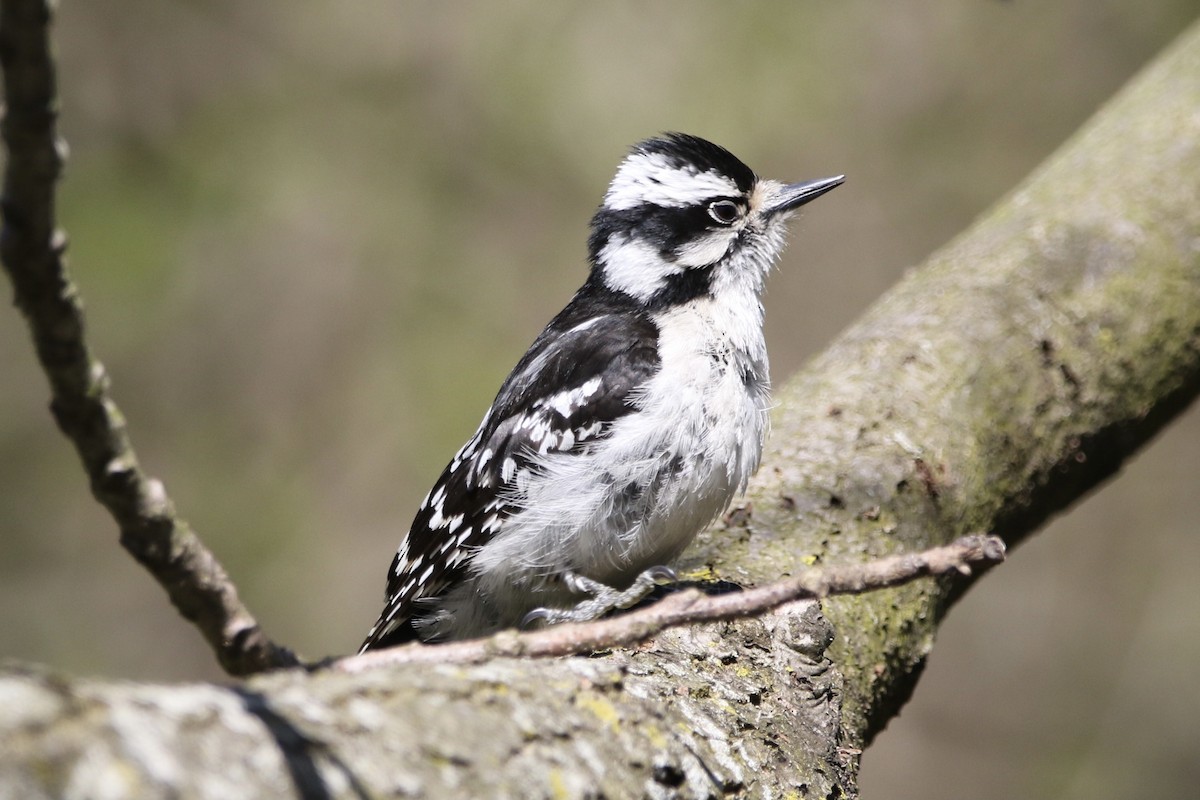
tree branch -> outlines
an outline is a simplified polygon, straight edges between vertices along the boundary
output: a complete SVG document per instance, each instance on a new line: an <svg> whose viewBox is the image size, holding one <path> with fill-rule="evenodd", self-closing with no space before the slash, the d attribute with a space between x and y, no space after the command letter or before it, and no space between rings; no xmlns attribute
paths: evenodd
<svg viewBox="0 0 1200 800"><path fill-rule="evenodd" d="M805 598L820 599L834 595L857 594L898 586L922 577L952 574L971 575L974 567L992 566L1004 560L1006 546L998 537L973 535L921 552L888 556L870 562L808 569L797 576L738 592L708 595L695 587L678 591L645 608L589 623L557 625L547 629L525 633L506 631L488 638L437 645L411 644L344 658L333 663L334 669L350 673L397 664L424 663L478 663L494 657L561 657L638 644L669 628L680 625L733 620L759 615L795 600Z"/></svg>
<svg viewBox="0 0 1200 800"><path fill-rule="evenodd" d="M761 582L803 553L838 561L935 546L970 531L988 530L1015 547L1048 519L1107 479L1200 393L1200 74L1200 23L1196 23L1149 65L1032 175L970 228L909 274L780 392L772 440L750 498L752 536L710 533L692 550L693 558L741 581ZM843 729L848 745L864 748L911 694L942 616L966 586L964 582L935 591L914 584L889 592L831 599L823 605L839 635L834 656L845 678Z"/></svg>
<svg viewBox="0 0 1200 800"><path fill-rule="evenodd" d="M86 341L82 300L65 267L66 236L55 223L55 185L62 168L65 145L58 137L55 76L49 48L50 3L39 0L5 0L0 6L0 62L3 66L6 107L2 133L8 152L2 200L3 230L0 234L0 256L14 287L15 301L28 323L39 361L51 384L53 417L80 454L94 494L119 524L122 546L159 581L180 613L201 630L225 670L234 676L299 663L293 653L272 643L242 603L222 566L177 514L161 482L144 474L130 442L123 417L110 393L110 381L102 363L92 355Z"/></svg>

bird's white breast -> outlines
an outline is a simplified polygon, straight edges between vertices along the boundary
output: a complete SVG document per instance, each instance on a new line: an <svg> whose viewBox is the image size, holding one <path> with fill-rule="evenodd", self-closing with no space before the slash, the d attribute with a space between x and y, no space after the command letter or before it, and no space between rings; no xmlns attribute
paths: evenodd
<svg viewBox="0 0 1200 800"><path fill-rule="evenodd" d="M729 303L707 298L666 310L658 317L660 369L636 394L636 411L615 421L611 434L587 454L550 454L519 490L522 510L512 517L494 542L477 554L473 567L485 592L506 593L500 582L527 582L573 570L618 587L648 567L665 564L678 555L704 525L721 513L757 467L767 423L769 396L766 351L761 332L761 309L755 296L750 302ZM499 573L521 564L525 576Z"/></svg>

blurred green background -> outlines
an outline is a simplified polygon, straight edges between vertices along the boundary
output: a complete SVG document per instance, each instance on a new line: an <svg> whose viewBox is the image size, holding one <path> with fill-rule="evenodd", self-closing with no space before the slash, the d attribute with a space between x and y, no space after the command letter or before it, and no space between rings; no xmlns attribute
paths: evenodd
<svg viewBox="0 0 1200 800"><path fill-rule="evenodd" d="M61 5L57 30L64 131L72 149L60 202L74 274L87 301L92 343L109 368L143 462L229 569L268 633L311 657L352 650L378 612L388 561L420 498L483 412L511 364L583 279L587 220L629 144L662 130L686 130L725 144L765 176L794 180L847 172L847 185L806 210L766 299L775 378L781 382L900 276L1003 195L1200 12L1197 0L1120 0L792 3L354 3L125 0ZM1200 654L1200 415L1193 409L1115 481L1017 552L966 598L947 623L915 699L863 759L863 796L892 798L1195 797L1200 780L1200 697L1194 677ZM0 314L0 656L43 662L80 674L160 680L221 677L199 635L177 617L160 589L117 547L115 525L92 501L75 457L47 414L47 389L17 313Z"/></svg>

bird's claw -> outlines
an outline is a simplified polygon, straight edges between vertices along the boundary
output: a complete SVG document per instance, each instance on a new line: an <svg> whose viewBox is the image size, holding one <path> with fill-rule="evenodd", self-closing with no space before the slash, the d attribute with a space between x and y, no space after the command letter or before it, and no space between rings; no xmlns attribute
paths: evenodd
<svg viewBox="0 0 1200 800"><path fill-rule="evenodd" d="M629 608L642 600L657 586L669 584L678 581L677 572L666 566L655 566L642 571L626 590L618 590L575 572L568 572L563 575L563 582L571 591L591 595L570 609L560 609L543 607L535 608L524 615L520 622L520 629L525 630L538 623L549 625L565 622L584 622L596 619L610 611Z"/></svg>
<svg viewBox="0 0 1200 800"><path fill-rule="evenodd" d="M561 611L544 607L538 607L525 614L520 621L519 626L520 630L528 630L533 628L537 623L552 624L556 621L554 618L556 614L566 613Z"/></svg>
<svg viewBox="0 0 1200 800"><path fill-rule="evenodd" d="M655 566L646 570L642 575L647 576L653 581L655 585L667 585L678 581L678 576L674 569L667 566Z"/></svg>

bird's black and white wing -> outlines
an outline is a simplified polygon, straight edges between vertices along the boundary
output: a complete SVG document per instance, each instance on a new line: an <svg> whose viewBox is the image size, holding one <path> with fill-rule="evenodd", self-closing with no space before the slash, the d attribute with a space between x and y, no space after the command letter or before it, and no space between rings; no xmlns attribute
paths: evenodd
<svg viewBox="0 0 1200 800"><path fill-rule="evenodd" d="M421 614L423 602L440 596L465 576L473 553L503 530L506 520L521 508L518 486L536 466L536 458L547 453L583 453L610 434L613 422L634 409L635 391L659 370L658 330L647 316L614 309L609 313L592 308L589 313L574 301L543 331L506 380L478 430L457 453L423 501L389 571L386 606L359 650L384 647L417 638L413 617Z"/></svg>

